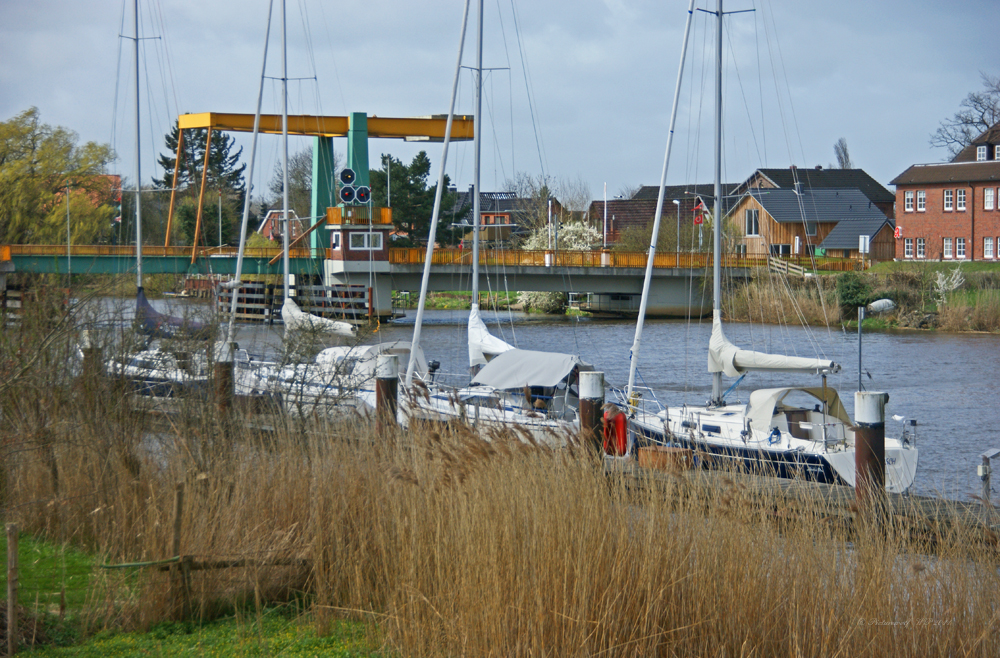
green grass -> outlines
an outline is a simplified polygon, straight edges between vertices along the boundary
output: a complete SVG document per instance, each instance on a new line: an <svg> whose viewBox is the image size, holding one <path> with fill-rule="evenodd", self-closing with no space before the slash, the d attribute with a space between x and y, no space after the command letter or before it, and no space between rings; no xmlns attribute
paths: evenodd
<svg viewBox="0 0 1000 658"><path fill-rule="evenodd" d="M22 606L32 611L58 613L60 609L63 587L65 586L65 613L72 616L82 611L86 600L95 561L92 556L71 547L34 539L21 534L18 544L19 566L19 601ZM7 539L5 533L0 539L0 553L6 561ZM6 592L6 569L0 575L0 591Z"/></svg>
<svg viewBox="0 0 1000 658"><path fill-rule="evenodd" d="M96 635L80 645L68 647L49 647L32 651L31 656L74 656L81 657L130 656L168 656L183 655L206 656L327 656L342 658L387 655L375 648L368 636L367 627L363 622L333 621L324 637L317 636L315 623L305 617L296 617L280 609L271 609L259 617L229 617L201 624L190 622L167 622L156 625L148 632L115 633L106 631Z"/></svg>
<svg viewBox="0 0 1000 658"><path fill-rule="evenodd" d="M960 265L962 273L979 272L1000 273L1000 263L996 262L966 261L920 262L906 261L889 261L878 263L866 271L877 274L887 274L895 272L941 272L948 273Z"/></svg>

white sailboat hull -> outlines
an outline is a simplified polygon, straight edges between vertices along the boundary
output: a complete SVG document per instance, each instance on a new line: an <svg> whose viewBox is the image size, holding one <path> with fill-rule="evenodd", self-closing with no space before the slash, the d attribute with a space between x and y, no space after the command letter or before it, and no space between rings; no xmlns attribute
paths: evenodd
<svg viewBox="0 0 1000 658"><path fill-rule="evenodd" d="M684 406L655 413L637 412L630 422L630 452L644 445L669 445L692 449L700 466L708 468L730 468L786 478L800 478L823 483L855 486L855 455L853 426L841 415L824 414L820 408L776 406L765 427L760 425L760 414L747 405L728 405L720 407L698 407ZM914 481L918 459L917 447L888 436L885 440L885 462L886 490L890 493L905 493ZM786 392L809 392L813 389L777 389ZM827 394L840 405L832 388Z"/></svg>

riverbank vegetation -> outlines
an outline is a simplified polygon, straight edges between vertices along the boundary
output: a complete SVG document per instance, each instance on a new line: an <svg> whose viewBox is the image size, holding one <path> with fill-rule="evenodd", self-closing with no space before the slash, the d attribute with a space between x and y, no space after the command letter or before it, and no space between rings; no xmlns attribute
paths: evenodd
<svg viewBox="0 0 1000 658"><path fill-rule="evenodd" d="M887 312L867 314L866 325L870 323L884 329L937 329L956 332L975 331L1000 332L1000 268L993 264L981 263L964 264L936 263L884 263L866 272L855 272L799 278L758 271L747 281L732 280L725 298L724 312L730 320L775 323L802 323L810 325L856 324L858 307L883 299L891 299L895 308Z"/></svg>
<svg viewBox="0 0 1000 658"><path fill-rule="evenodd" d="M1000 585L995 534L931 523L914 533L909 513L891 518L837 508L817 493L790 504L769 482L733 478L707 488L696 473L669 473L639 482L605 471L591 447L571 440L567 449L548 450L507 435L485 443L461 425L378 429L365 417L330 418L221 413L210 400L181 398L178 415L149 414L147 404L126 394L115 382L81 372L74 356L76 324L46 315L11 324L0 339L0 499L4 521L17 523L24 535L90 555L91 567L78 617L83 635L101 630L157 632L168 621L200 624L223 615L265 620L270 605L285 605L324 638L346 621L372 651L399 656L484 655L775 655L994 656L1000 648ZM229 566L182 573L160 562L178 552L195 562ZM247 623L245 630L274 647L282 630ZM175 535L174 509L181 510Z"/></svg>

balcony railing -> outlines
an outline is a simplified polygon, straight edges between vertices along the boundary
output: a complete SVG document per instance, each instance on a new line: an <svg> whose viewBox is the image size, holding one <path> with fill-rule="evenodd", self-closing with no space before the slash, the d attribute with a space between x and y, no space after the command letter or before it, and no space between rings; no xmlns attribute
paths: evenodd
<svg viewBox="0 0 1000 658"><path fill-rule="evenodd" d="M364 206L327 207L326 216L326 223L334 225L381 225L385 226L392 225L392 213L391 208L378 207L372 208Z"/></svg>

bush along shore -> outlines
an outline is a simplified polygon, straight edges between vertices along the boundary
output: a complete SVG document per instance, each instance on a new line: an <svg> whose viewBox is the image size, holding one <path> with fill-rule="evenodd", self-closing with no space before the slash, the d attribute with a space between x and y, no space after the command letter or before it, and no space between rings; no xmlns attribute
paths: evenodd
<svg viewBox="0 0 1000 658"><path fill-rule="evenodd" d="M953 332L1000 332L1000 270L966 271L958 265L934 267L885 268L881 271L797 278L760 272L747 282L732 281L726 294L724 311L729 319L737 321L775 323L799 322L809 325L849 324L856 326L859 308L884 299L892 300L893 309L882 312L867 311L865 325L883 329L934 329Z"/></svg>
<svg viewBox="0 0 1000 658"><path fill-rule="evenodd" d="M863 655L868 656L999 655L997 535L974 536L957 527L934 523L915 534L902 516L859 515L850 523L817 489L790 504L767 479L726 478L707 489L697 473L663 473L640 484L616 471L606 472L593 447L568 436L566 448L545 449L511 433L483 441L465 426L376 424L365 416L226 412L206 398L181 396L172 414L148 414L149 404L94 371L83 371L74 355L79 318L29 312L0 335L0 504L5 522L18 524L22 537L69 548L57 563L23 559L22 582L36 583L19 604L39 614L56 614L61 589L84 634L151 630L154 649L166 622L199 625L222 615L254 615L258 621L223 633L241 641L249 635L276 652L283 645L265 629L269 607L282 604L316 630L301 642L340 633L353 644L350 655L373 651L392 656L682 656Z"/></svg>

